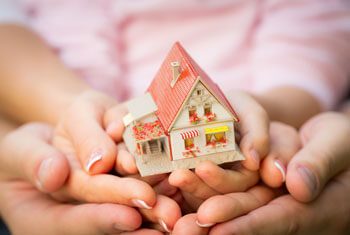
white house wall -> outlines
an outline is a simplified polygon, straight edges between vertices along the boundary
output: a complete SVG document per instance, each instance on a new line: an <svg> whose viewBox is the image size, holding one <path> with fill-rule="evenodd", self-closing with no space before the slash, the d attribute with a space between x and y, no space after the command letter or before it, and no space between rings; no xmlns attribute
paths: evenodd
<svg viewBox="0 0 350 235"><path fill-rule="evenodd" d="M185 150L185 146L184 141L182 138L181 133L193 130L199 131L199 136L194 137L194 143L195 149L197 146L200 151L196 153L197 158L198 157L205 155L222 152L236 150L235 138L234 133L234 125L232 121L226 121L228 122L223 122L198 126L194 126L189 128L179 129L171 131L170 135L171 139L171 145L173 156L173 160L179 160L185 158L183 154ZM228 126L229 130L226 132L226 137L227 143L225 147L221 146L214 148L210 146L206 146L206 141L205 128L210 128L219 127L222 126Z"/></svg>
<svg viewBox="0 0 350 235"><path fill-rule="evenodd" d="M186 127L195 126L190 123L189 118L189 106L197 106L197 113L199 117L204 118L204 104L208 102L212 104L212 112L217 115L216 121L230 120L232 117L231 115L204 86L200 81L198 83L187 101L183 107L183 109L177 117L177 118L173 125L172 129L182 128ZM204 92L201 98L196 95L197 89L200 89ZM207 122L203 119L197 124L204 124Z"/></svg>
<svg viewBox="0 0 350 235"><path fill-rule="evenodd" d="M173 160L184 159L185 144L182 138L181 133L187 132L193 130L199 131L199 136L194 138L194 142L195 148L199 148L199 152L196 152L196 156L206 155L218 152L222 152L234 150L236 149L234 130L234 122L232 116L205 87L201 82L198 82L191 94L189 98L184 105L183 109L177 117L170 132L171 142L171 150L173 154ZM227 146L223 147L219 147L213 148L209 146L206 146L206 141L205 128L210 128L219 127L221 126L228 126L229 129L226 133ZM207 122L204 117L204 107L205 103L210 103L212 107L212 112L216 114L216 118L215 121ZM189 117L189 107L196 106L197 115L202 119L198 124L191 124ZM202 95L198 96L197 89L202 90Z"/></svg>

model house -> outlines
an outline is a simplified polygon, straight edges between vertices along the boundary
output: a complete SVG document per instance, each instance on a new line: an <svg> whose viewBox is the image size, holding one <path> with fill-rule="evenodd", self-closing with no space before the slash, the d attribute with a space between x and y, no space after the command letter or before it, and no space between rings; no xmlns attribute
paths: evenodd
<svg viewBox="0 0 350 235"><path fill-rule="evenodd" d="M238 121L238 117L221 90L195 62L182 47L179 43L175 43L159 70L146 93L142 96L127 102L128 113L123 120L126 127L123 137L128 149L135 157L137 166L142 176L169 172L181 168L194 168L199 162L209 160L217 164L235 161L244 159L235 142L234 123Z"/></svg>

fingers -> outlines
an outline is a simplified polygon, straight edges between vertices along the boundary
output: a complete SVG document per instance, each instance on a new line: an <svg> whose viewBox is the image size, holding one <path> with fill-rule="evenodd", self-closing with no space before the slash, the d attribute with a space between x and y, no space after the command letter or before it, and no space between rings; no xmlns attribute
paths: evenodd
<svg viewBox="0 0 350 235"><path fill-rule="evenodd" d="M195 235L203 235L208 234L209 230L209 228L202 228L196 225L197 215L195 214L187 214L178 220L178 222L176 223L172 233L172 235L190 235L188 234Z"/></svg>
<svg viewBox="0 0 350 235"><path fill-rule="evenodd" d="M245 214L251 211L264 205L273 199L276 195L273 190L263 186L256 186L246 192L242 193L232 193L224 195L220 195L212 197L205 201L199 208L197 214L197 224L201 227L208 227L212 226L217 223L221 223L232 219Z"/></svg>
<svg viewBox="0 0 350 235"><path fill-rule="evenodd" d="M122 140L122 136L124 129L124 125L123 120L124 116L128 113L126 106L123 104L118 104L112 108L107 111L104 117L104 125L106 126L106 130L109 135L117 142L119 142Z"/></svg>
<svg viewBox="0 0 350 235"><path fill-rule="evenodd" d="M334 181L330 181L326 188L318 198L311 203L300 203L289 195L280 196L268 204L259 208L248 214L227 222L217 225L211 229L210 234L215 235L237 234L244 235L258 234L263 235L298 234L348 234L349 214L348 196L350 191L350 186L349 182L350 172L347 171L335 177ZM336 202L340 207L331 202Z"/></svg>
<svg viewBox="0 0 350 235"><path fill-rule="evenodd" d="M128 177L121 178L113 175L103 174L95 175L91 176L81 169L78 161L74 155L67 155L71 166L72 167L70 176L64 188L58 193L54 195L57 198L63 198L67 200L73 200L97 203L115 203L142 208L146 208L150 209L156 202L156 196L154 191L151 186L144 182L133 178L126 178Z"/></svg>
<svg viewBox="0 0 350 235"><path fill-rule="evenodd" d="M104 113L108 107L112 105L113 101L103 95L91 93L84 95L71 106L57 128L57 136L54 140L55 144L60 145L61 138L69 140L79 159L86 172L91 174L104 173L110 171L114 166L117 153L117 149L115 143L107 134L103 128L103 119Z"/></svg>
<svg viewBox="0 0 350 235"><path fill-rule="evenodd" d="M121 175L131 175L136 174L139 172L138 171L134 157L130 153L126 148L125 144L123 142L118 144L118 154L116 159L115 170Z"/></svg>
<svg viewBox="0 0 350 235"><path fill-rule="evenodd" d="M123 232L119 234L121 235L162 235L163 233L159 231L155 230L147 229L139 229L139 230L131 232Z"/></svg>
<svg viewBox="0 0 350 235"><path fill-rule="evenodd" d="M224 223L217 225L210 230L210 235L229 235L233 234L248 235L254 234L267 235L294 234L297 234L299 222L299 215L294 213L301 208L297 207L293 208L295 205L292 200L285 200L285 206L280 204L269 204L265 206L258 208L249 214ZM307 234L313 234L312 232L310 233L304 233ZM287 207L291 207L288 210Z"/></svg>
<svg viewBox="0 0 350 235"><path fill-rule="evenodd" d="M255 171L259 169L260 160L264 158L267 154L269 150L269 119L267 114L263 108L251 97L245 93L238 91L231 91L227 96L230 102L236 111L239 117L240 121L238 124L238 130L242 137L240 144L241 151L242 151L246 158L246 160L242 162L246 168L250 170Z"/></svg>
<svg viewBox="0 0 350 235"><path fill-rule="evenodd" d="M153 187L153 188L157 194L165 195L166 196L170 197L174 195L178 192L178 188L174 186L169 184L168 178L166 178L154 186Z"/></svg>
<svg viewBox="0 0 350 235"><path fill-rule="evenodd" d="M219 194L214 190L212 189L205 183L193 172L189 170L185 169L180 169L171 173L169 177L169 183L174 186L179 188L183 191L188 193L195 197L199 198L200 199L206 199L214 195L215 195Z"/></svg>
<svg viewBox="0 0 350 235"><path fill-rule="evenodd" d="M173 229L177 221L181 216L181 211L177 203L173 200L167 197L158 194L157 198L157 202L152 209L148 210L142 209L140 209L141 214L149 221L154 223L159 224L163 231L166 232L170 233Z"/></svg>
<svg viewBox="0 0 350 235"><path fill-rule="evenodd" d="M196 175L211 188L217 192L222 194L241 191L240 192L246 191L249 188L257 183L259 179L258 173L255 171L249 171L242 167L242 168L235 170L228 169L224 169L220 167L209 161L207 161L199 164L195 171Z"/></svg>
<svg viewBox="0 0 350 235"><path fill-rule="evenodd" d="M286 179L286 167L296 152L301 148L301 144L299 136L297 130L290 126L277 122L272 122L270 126L270 145L271 143L270 151L267 157L262 162L260 171L261 177L265 183L271 187L276 188L282 186Z"/></svg>
<svg viewBox="0 0 350 235"><path fill-rule="evenodd" d="M83 205L70 206L69 211L65 213L65 217L60 219L63 221L58 221L58 224L60 224L60 228L66 231L70 231L73 227L77 230L76 233L62 233L65 234L106 234L119 233L122 231L132 231L136 229L141 225L142 219L139 213L135 209L121 205L113 204L102 204L98 205L94 204L81 204ZM77 224L84 225L77 228Z"/></svg>
<svg viewBox="0 0 350 235"><path fill-rule="evenodd" d="M347 117L336 113L327 113L318 116L312 119L304 125L300 133L304 147L293 158L288 166L287 177L287 187L292 196L298 200L304 202L310 201L317 197L324 187L327 182L334 176L350 166L350 147L349 143L350 133L350 123Z"/></svg>
<svg viewBox="0 0 350 235"><path fill-rule="evenodd" d="M168 174L164 174L152 175L144 177L143 177L138 174L134 175L130 175L129 177L143 181L152 186L154 186L161 182L162 181L168 178Z"/></svg>
<svg viewBox="0 0 350 235"><path fill-rule="evenodd" d="M46 125L40 124L29 124L18 129L10 134L2 141L0 149L0 168L2 173L7 175L6 178L13 179L21 178L30 182L40 190L46 192L53 192L59 189L63 185L67 178L69 173L69 167L67 159L57 150L51 146L48 142L52 134L52 128Z"/></svg>
<svg viewBox="0 0 350 235"><path fill-rule="evenodd" d="M141 224L142 219L140 215L135 209L121 205L111 204L82 204L78 205L60 204L34 189L26 187L22 182L18 183L8 183L5 192L0 195L1 199L8 202L1 207L4 211L3 215L10 227L13 234L42 235L53 234L96 235L111 234L118 234L122 231L132 231L138 228Z"/></svg>

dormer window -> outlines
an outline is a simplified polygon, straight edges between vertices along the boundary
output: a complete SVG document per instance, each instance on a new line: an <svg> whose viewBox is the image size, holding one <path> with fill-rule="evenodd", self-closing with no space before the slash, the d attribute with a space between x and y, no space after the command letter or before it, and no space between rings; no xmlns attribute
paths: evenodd
<svg viewBox="0 0 350 235"><path fill-rule="evenodd" d="M207 122L215 121L216 119L216 115L217 114L213 113L212 108L212 104L208 103L204 104L204 117Z"/></svg>
<svg viewBox="0 0 350 235"><path fill-rule="evenodd" d="M195 115L197 110L195 106L190 106L188 110L189 110L189 117L193 116L194 115Z"/></svg>
<svg viewBox="0 0 350 235"><path fill-rule="evenodd" d="M195 106L190 106L188 110L189 110L189 120L191 124L196 124L200 122L200 118L198 117L197 110Z"/></svg>
<svg viewBox="0 0 350 235"><path fill-rule="evenodd" d="M212 112L212 105L208 103L207 102L204 106L204 115L206 115L206 116L211 114Z"/></svg>

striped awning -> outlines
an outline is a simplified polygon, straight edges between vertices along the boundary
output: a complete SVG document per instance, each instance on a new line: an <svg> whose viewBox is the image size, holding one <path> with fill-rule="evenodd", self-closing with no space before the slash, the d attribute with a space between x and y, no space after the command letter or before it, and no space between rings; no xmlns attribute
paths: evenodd
<svg viewBox="0 0 350 235"><path fill-rule="evenodd" d="M193 138L199 136L199 131L197 130L193 130L189 131L181 133L181 135L182 139L186 139Z"/></svg>

